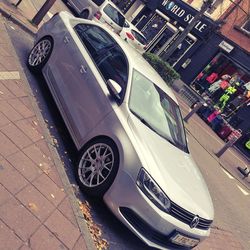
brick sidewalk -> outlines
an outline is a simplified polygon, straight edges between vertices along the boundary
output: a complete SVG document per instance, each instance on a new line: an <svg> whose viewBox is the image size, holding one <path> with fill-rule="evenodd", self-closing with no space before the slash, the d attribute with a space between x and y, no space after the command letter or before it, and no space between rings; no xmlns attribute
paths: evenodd
<svg viewBox="0 0 250 250"><path fill-rule="evenodd" d="M0 249L23 249L95 249L94 244L89 234L84 220L80 218L79 208L76 204L76 199L66 176L64 169L52 147L46 139L45 125L43 121L30 91L29 86L22 71L8 35L5 27L3 18L0 16L0 135L0 232Z"/></svg>

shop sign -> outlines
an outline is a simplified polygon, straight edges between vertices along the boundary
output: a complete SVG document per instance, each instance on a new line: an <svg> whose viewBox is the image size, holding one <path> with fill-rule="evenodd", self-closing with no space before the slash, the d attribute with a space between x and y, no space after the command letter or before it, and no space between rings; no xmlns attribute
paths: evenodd
<svg viewBox="0 0 250 250"><path fill-rule="evenodd" d="M182 2L177 0L173 1L167 0L163 0L160 9L169 16L173 18L182 24L186 26L190 23L191 23L194 17L197 13L198 12L191 7ZM199 34L200 36L204 36L209 30L209 23L206 19L202 18L195 26L194 28L194 32Z"/></svg>
<svg viewBox="0 0 250 250"><path fill-rule="evenodd" d="M223 40L219 45L219 47L223 49L225 51L229 53L234 49L234 47L225 41Z"/></svg>

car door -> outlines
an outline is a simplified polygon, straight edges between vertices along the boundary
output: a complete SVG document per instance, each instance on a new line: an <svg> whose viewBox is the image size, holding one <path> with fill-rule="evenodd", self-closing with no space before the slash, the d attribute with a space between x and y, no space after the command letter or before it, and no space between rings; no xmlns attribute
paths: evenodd
<svg viewBox="0 0 250 250"><path fill-rule="evenodd" d="M63 42L59 49L56 50L58 55L51 68L55 79L55 83L53 86L60 104L61 110L77 147L79 147L84 138L108 112L112 109L110 101L108 97L108 92L106 84L98 69L94 60L100 55L99 51L114 46L114 41L100 28L94 25L77 24L71 32L65 32L62 38Z"/></svg>

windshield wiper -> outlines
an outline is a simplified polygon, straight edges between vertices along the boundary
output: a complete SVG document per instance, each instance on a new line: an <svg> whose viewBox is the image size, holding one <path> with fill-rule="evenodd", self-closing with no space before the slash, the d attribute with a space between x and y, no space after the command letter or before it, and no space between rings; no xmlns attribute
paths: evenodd
<svg viewBox="0 0 250 250"><path fill-rule="evenodd" d="M174 142L160 133L143 118L135 112L131 110L131 111L141 122L152 130L157 134L162 137L162 138L166 140L173 145L176 146Z"/></svg>

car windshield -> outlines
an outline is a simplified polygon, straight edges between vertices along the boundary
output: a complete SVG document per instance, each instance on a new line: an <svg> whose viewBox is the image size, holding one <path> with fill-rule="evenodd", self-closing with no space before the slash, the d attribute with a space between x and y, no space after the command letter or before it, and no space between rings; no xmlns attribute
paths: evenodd
<svg viewBox="0 0 250 250"><path fill-rule="evenodd" d="M146 37L145 39L141 34L134 30L131 30L131 32L138 42L139 41L142 45L146 45L147 43Z"/></svg>
<svg viewBox="0 0 250 250"><path fill-rule="evenodd" d="M118 25L121 27L123 27L125 22L125 17L115 8L111 5L109 4L107 4L104 8L103 10L105 14L109 16L112 20L113 21Z"/></svg>
<svg viewBox="0 0 250 250"><path fill-rule="evenodd" d="M185 132L179 107L169 96L151 81L142 74L136 70L133 70L132 85L129 101L129 107L131 112L153 131L183 151L188 152L186 140Z"/></svg>

